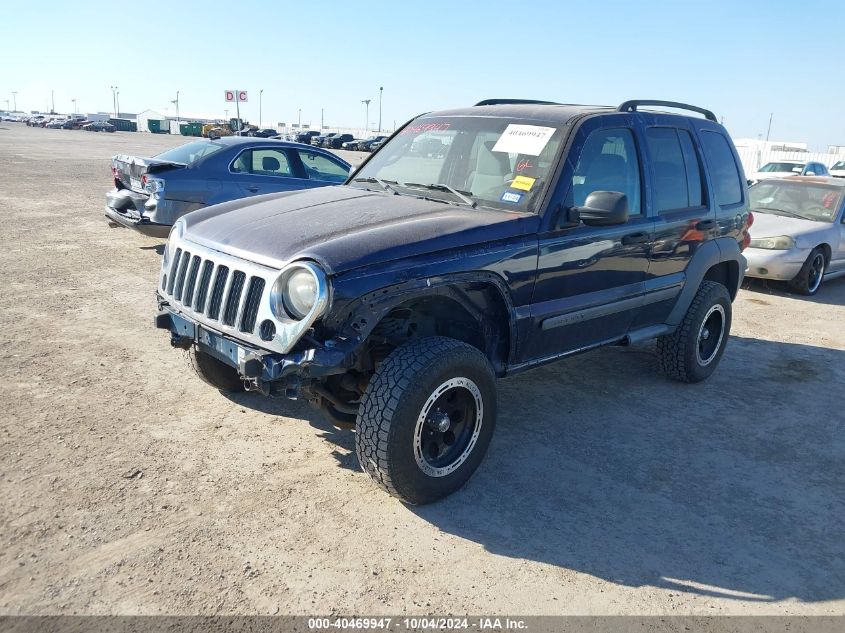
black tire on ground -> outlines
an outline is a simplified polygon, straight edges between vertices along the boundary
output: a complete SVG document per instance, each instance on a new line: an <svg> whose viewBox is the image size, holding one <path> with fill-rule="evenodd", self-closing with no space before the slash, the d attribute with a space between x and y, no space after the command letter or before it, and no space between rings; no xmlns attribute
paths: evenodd
<svg viewBox="0 0 845 633"><path fill-rule="evenodd" d="M663 373L669 377L682 382L691 383L699 382L707 378L713 373L721 358L728 340L731 325L732 309L731 299L726 287L719 283L710 281L703 281L680 325L674 333L657 338L657 353L660 367Z"/></svg>
<svg viewBox="0 0 845 633"><path fill-rule="evenodd" d="M816 247L811 253L796 277L788 282L788 287L792 290L803 295L810 296L816 294L821 285L824 274L827 267L827 261L824 250L820 247Z"/></svg>
<svg viewBox="0 0 845 633"><path fill-rule="evenodd" d="M231 393L244 391L244 384L237 371L228 365L208 354L200 351L193 347L187 351L188 361L200 378L208 384L224 393Z"/></svg>
<svg viewBox="0 0 845 633"><path fill-rule="evenodd" d="M496 415L496 388L494 372L486 356L468 344L446 337L428 337L411 341L395 349L380 366L372 378L364 395L356 422L356 452L361 466L384 490L409 504L426 504L446 496L461 487L478 467L487 451L494 430Z"/></svg>

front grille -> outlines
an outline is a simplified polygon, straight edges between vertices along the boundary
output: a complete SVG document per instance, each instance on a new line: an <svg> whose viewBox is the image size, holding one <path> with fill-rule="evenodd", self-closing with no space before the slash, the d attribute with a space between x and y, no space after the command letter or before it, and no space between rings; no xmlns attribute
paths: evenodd
<svg viewBox="0 0 845 633"><path fill-rule="evenodd" d="M256 330L258 322L272 317L269 305L269 288L280 273L276 270L242 260L184 241L175 250L172 259L162 271L160 292L167 301L200 323L207 323L211 328L249 341L255 344L274 347L273 342L261 338Z"/></svg>

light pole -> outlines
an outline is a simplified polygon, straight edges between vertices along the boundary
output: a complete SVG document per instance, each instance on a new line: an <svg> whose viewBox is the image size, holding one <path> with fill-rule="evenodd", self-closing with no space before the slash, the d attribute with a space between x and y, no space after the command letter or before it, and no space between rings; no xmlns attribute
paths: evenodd
<svg viewBox="0 0 845 633"><path fill-rule="evenodd" d="M366 136L366 134L369 122L368 115L368 110L371 99L366 99L361 101L362 104L365 104L365 125L364 132Z"/></svg>
<svg viewBox="0 0 845 633"><path fill-rule="evenodd" d="M171 101L171 103L175 104L176 108L177 124L178 126L180 124L179 107L179 95L180 91L177 90L176 95L176 99Z"/></svg>
<svg viewBox="0 0 845 633"><path fill-rule="evenodd" d="M78 113L77 112L77 99L73 98L72 101L74 108L74 114Z"/></svg>
<svg viewBox="0 0 845 633"><path fill-rule="evenodd" d="M259 92L259 128L263 130L263 126L262 122L263 120L262 113L262 100L263 90L262 88Z"/></svg>
<svg viewBox="0 0 845 633"><path fill-rule="evenodd" d="M55 114L54 92L54 90L51 89L51 114Z"/></svg>
<svg viewBox="0 0 845 633"><path fill-rule="evenodd" d="M301 129L301 107L298 111L298 129Z"/></svg>
<svg viewBox="0 0 845 633"><path fill-rule="evenodd" d="M13 111L15 112L17 111L16 102L16 97L17 91L12 91L11 93L13 97Z"/></svg>
<svg viewBox="0 0 845 633"><path fill-rule="evenodd" d="M383 87L379 87L379 115L378 132L380 133L382 129L382 103Z"/></svg>
<svg viewBox="0 0 845 633"><path fill-rule="evenodd" d="M322 134L322 130L324 129L324 108L321 108L321 124L320 131Z"/></svg>
<svg viewBox="0 0 845 633"><path fill-rule="evenodd" d="M113 110L115 114L115 118L118 118L117 113L117 104L116 95L117 87L115 86L110 86L111 91L112 89L113 97Z"/></svg>
<svg viewBox="0 0 845 633"><path fill-rule="evenodd" d="M769 139L770 133L773 115L773 113L770 113L770 117L767 130L766 136L766 140L768 143Z"/></svg>
<svg viewBox="0 0 845 633"><path fill-rule="evenodd" d="M116 114L116 118L120 118L119 99L119 90L116 89L115 94L116 92L116 102L117 106Z"/></svg>

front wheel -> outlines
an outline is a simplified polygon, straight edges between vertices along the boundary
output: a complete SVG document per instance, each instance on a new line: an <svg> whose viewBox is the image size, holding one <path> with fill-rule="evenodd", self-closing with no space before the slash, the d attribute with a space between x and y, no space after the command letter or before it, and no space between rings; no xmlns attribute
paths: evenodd
<svg viewBox="0 0 845 633"><path fill-rule="evenodd" d="M696 383L708 378L715 370L725 349L730 332L732 313L731 299L726 287L720 283L709 281L703 281L677 330L671 334L657 338L657 352L661 370L668 376L681 382Z"/></svg>
<svg viewBox="0 0 845 633"><path fill-rule="evenodd" d="M214 357L193 347L187 353L188 361L200 379L223 393L234 393L244 391L244 384L236 369L226 364Z"/></svg>
<svg viewBox="0 0 845 633"><path fill-rule="evenodd" d="M817 248L812 251L810 255L795 278L788 282L789 287L794 291L807 296L812 296L818 291L825 273L827 264L825 254L822 248Z"/></svg>
<svg viewBox="0 0 845 633"><path fill-rule="evenodd" d="M494 373L486 356L469 344L443 337L428 337L411 341L393 351L374 374L364 395L356 422L356 452L362 468L387 492L410 504L430 503L448 495L462 486L479 466L487 450L494 430L496 415L496 389Z"/></svg>

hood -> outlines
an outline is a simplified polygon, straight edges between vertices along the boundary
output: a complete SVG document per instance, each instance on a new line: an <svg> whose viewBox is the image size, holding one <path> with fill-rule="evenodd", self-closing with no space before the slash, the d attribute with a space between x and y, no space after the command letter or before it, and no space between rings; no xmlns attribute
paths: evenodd
<svg viewBox="0 0 845 633"><path fill-rule="evenodd" d="M532 214L476 209L415 198L368 191L346 186L334 186L301 191L269 195L234 201L201 209L185 216L185 239L268 267L279 268L296 259L316 260L331 275L367 265L439 251L508 239L536 231L540 217Z"/></svg>
<svg viewBox="0 0 845 633"><path fill-rule="evenodd" d="M756 181L768 179L777 178L793 177L799 175L794 172L788 171L789 172L754 172L750 175L746 177L751 180Z"/></svg>
<svg viewBox="0 0 845 633"><path fill-rule="evenodd" d="M753 210L754 220L749 232L753 239L787 235L796 238L825 231L830 228L831 224L816 221L786 217Z"/></svg>

